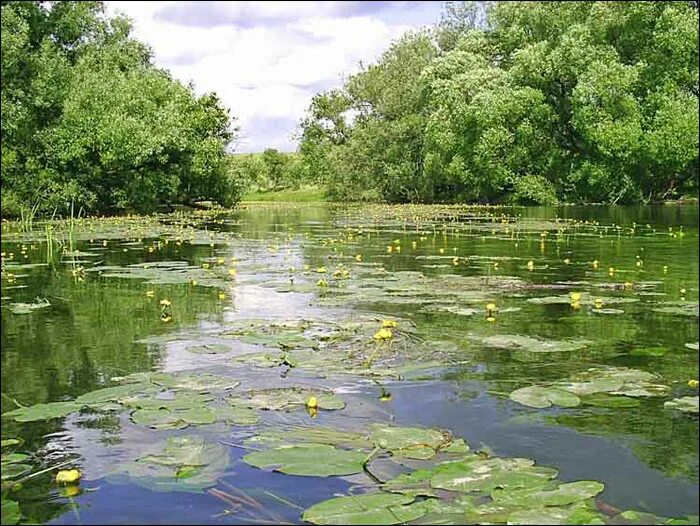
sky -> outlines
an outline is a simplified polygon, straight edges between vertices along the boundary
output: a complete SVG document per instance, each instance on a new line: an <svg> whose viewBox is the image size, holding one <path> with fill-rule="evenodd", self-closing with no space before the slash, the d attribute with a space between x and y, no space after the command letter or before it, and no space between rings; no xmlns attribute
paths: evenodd
<svg viewBox="0 0 700 526"><path fill-rule="evenodd" d="M135 37L151 46L156 65L169 70L175 78L185 83L192 81L198 94L214 90L231 111L240 130L232 148L239 152L259 152L269 147L289 152L297 149L293 136L314 94L342 85L343 77L359 70L360 61L367 64L377 60L393 41L406 31L432 24L440 19L443 3L426 1L336 1L310 2L294 1L240 2L208 1L106 1L107 15L124 14L133 20Z"/></svg>

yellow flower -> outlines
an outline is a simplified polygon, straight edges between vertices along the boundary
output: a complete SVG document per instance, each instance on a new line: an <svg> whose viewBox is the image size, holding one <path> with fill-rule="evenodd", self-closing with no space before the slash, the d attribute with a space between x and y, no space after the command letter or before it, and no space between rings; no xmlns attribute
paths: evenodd
<svg viewBox="0 0 700 526"><path fill-rule="evenodd" d="M361 262L362 262L362 256L361 254L357 254L355 257L356 261Z"/></svg>
<svg viewBox="0 0 700 526"><path fill-rule="evenodd" d="M208 265L210 264L205 262L201 264L203 269L208 269L210 265Z"/></svg>
<svg viewBox="0 0 700 526"><path fill-rule="evenodd" d="M528 260L527 266L528 270L532 271L534 268L534 263L531 259L529 262Z"/></svg>
<svg viewBox="0 0 700 526"><path fill-rule="evenodd" d="M575 309L575 310L580 308L581 306L582 305L578 302L572 302L571 305L572 308Z"/></svg>
<svg viewBox="0 0 700 526"><path fill-rule="evenodd" d="M230 268L228 271L229 276L233 277L237 275L237 270L233 268Z"/></svg>
<svg viewBox="0 0 700 526"><path fill-rule="evenodd" d="M576 303L580 302L581 298L581 293L579 292L571 292L570 294L570 298L572 303Z"/></svg>
<svg viewBox="0 0 700 526"><path fill-rule="evenodd" d="M324 279L319 279L316 284L318 285L316 286L324 287L328 286L328 282Z"/></svg>
<svg viewBox="0 0 700 526"><path fill-rule="evenodd" d="M57 473L56 478L56 483L71 484L77 482L81 477L81 472L77 469L70 470L61 470Z"/></svg>
<svg viewBox="0 0 700 526"><path fill-rule="evenodd" d="M568 258L566 258L563 260L565 264L570 264L570 259Z"/></svg>
<svg viewBox="0 0 700 526"><path fill-rule="evenodd" d="M681 288L680 290L680 294L683 295L687 294L686 293L686 289L685 288Z"/></svg>
<svg viewBox="0 0 700 526"><path fill-rule="evenodd" d="M453 265L455 265L455 266L459 264L459 258L457 257L453 257Z"/></svg>
<svg viewBox="0 0 700 526"><path fill-rule="evenodd" d="M219 265L223 265L225 262L225 258L221 257L220 256L217 260L217 264Z"/></svg>
<svg viewBox="0 0 700 526"><path fill-rule="evenodd" d="M596 269L597 269L599 264L598 260L594 260L592 263L593 268Z"/></svg>
<svg viewBox="0 0 700 526"><path fill-rule="evenodd" d="M317 408L318 406L318 402L317 397L313 396L310 396L306 403L306 406L309 408Z"/></svg>
<svg viewBox="0 0 700 526"><path fill-rule="evenodd" d="M148 290L150 291L146 291L146 296L150 298L154 297L155 293L153 290Z"/></svg>
<svg viewBox="0 0 700 526"><path fill-rule="evenodd" d="M320 273L325 273L327 270L325 266L322 266L315 269L315 272Z"/></svg>
<svg viewBox="0 0 700 526"><path fill-rule="evenodd" d="M497 309L497 307L495 303L490 303L486 305L486 310L489 311L493 311Z"/></svg>
<svg viewBox="0 0 700 526"><path fill-rule="evenodd" d="M159 303L163 306L169 306L171 305L171 301L167 299L161 299Z"/></svg>
<svg viewBox="0 0 700 526"><path fill-rule="evenodd" d="M68 485L60 489L60 492L61 496L68 498L70 497L74 497L80 494L80 486L78 485L72 484L74 485Z"/></svg>
<svg viewBox="0 0 700 526"><path fill-rule="evenodd" d="M373 338L377 340L387 340L392 338L393 334L390 328L382 328L373 335Z"/></svg>
<svg viewBox="0 0 700 526"><path fill-rule="evenodd" d="M192 280L191 283L194 287L195 286L198 284L198 281L196 280Z"/></svg>
<svg viewBox="0 0 700 526"><path fill-rule="evenodd" d="M594 304L595 308L599 309L602 308L603 304L603 300L601 298L597 298L594 300Z"/></svg>
<svg viewBox="0 0 700 526"><path fill-rule="evenodd" d="M222 292L221 291L218 295L218 299L220 300L224 300L226 298L226 294Z"/></svg>
<svg viewBox="0 0 700 526"><path fill-rule="evenodd" d="M668 272L668 267L669 266L665 265L663 267L663 272L666 273Z"/></svg>
<svg viewBox="0 0 700 526"><path fill-rule="evenodd" d="M393 249L393 246L389 245L387 245L387 253L392 253Z"/></svg>
<svg viewBox="0 0 700 526"><path fill-rule="evenodd" d="M439 251L440 254L444 254L444 248L440 248Z"/></svg>
<svg viewBox="0 0 700 526"><path fill-rule="evenodd" d="M162 322L167 323L171 321L172 319L173 318L169 315L164 315L166 316L162 316L161 319Z"/></svg>
<svg viewBox="0 0 700 526"><path fill-rule="evenodd" d="M385 328L397 327L397 322L393 320L382 320L382 327Z"/></svg>
<svg viewBox="0 0 700 526"><path fill-rule="evenodd" d="M688 386L692 388L697 388L700 384L700 383L698 380L692 379L688 381Z"/></svg>
<svg viewBox="0 0 700 526"><path fill-rule="evenodd" d="M495 322L496 320L496 318L492 316L487 316L486 319L487 322Z"/></svg>

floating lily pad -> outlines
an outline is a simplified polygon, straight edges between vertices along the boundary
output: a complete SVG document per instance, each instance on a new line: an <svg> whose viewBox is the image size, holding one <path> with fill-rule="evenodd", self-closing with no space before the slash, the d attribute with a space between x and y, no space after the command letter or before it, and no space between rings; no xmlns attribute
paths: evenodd
<svg viewBox="0 0 700 526"><path fill-rule="evenodd" d="M482 341L485 346L503 349L532 352L570 352L586 348L587 342L579 341L547 341L520 335L495 335L484 338Z"/></svg>
<svg viewBox="0 0 700 526"><path fill-rule="evenodd" d="M227 345L219 344L204 344L206 345L195 346L187 348L187 351L194 353L201 354L218 354L231 352L233 349Z"/></svg>
<svg viewBox="0 0 700 526"><path fill-rule="evenodd" d="M96 404L113 401L117 401L122 398L137 393L150 387L150 385L145 383L131 383L133 384L122 385L100 389L82 395L76 398L76 403L87 405Z"/></svg>
<svg viewBox="0 0 700 526"><path fill-rule="evenodd" d="M672 409L684 412L698 414L699 410L699 396L685 396L687 397L676 398L670 401L665 402L664 405L665 408Z"/></svg>
<svg viewBox="0 0 700 526"><path fill-rule="evenodd" d="M23 439L15 438L10 438L8 439L2 439L1 442L1 446L2 448L15 446L15 445L19 445L23 443Z"/></svg>
<svg viewBox="0 0 700 526"><path fill-rule="evenodd" d="M333 498L314 505L307 509L303 514L302 520L316 524L341 525L345 524L368 525L387 525L398 524L414 520L425 514L425 507L408 505L414 500L411 496L387 493L374 493Z"/></svg>
<svg viewBox="0 0 700 526"><path fill-rule="evenodd" d="M667 353L667 349L663 347L649 347L647 348L639 348L631 350L629 353L632 356L650 356L655 357L662 356Z"/></svg>
<svg viewBox="0 0 700 526"><path fill-rule="evenodd" d="M335 475L347 475L360 472L368 456L367 452L342 450L326 444L318 444L311 443L285 446L269 450L254 452L243 457L244 462L262 469L272 468L283 473L295 475L325 477Z"/></svg>
<svg viewBox="0 0 700 526"><path fill-rule="evenodd" d="M249 392L245 398L239 402L250 407L265 410L288 411L300 408L305 406L311 397L315 397L317 401L317 408L327 410L337 410L345 408L345 403L342 399L331 392L297 387L283 388L269 389Z"/></svg>
<svg viewBox="0 0 700 526"><path fill-rule="evenodd" d="M18 502L9 499L3 498L0 504L1 508L1 523L4 525L11 525L18 524L20 520L21 516L21 512Z"/></svg>
<svg viewBox="0 0 700 526"><path fill-rule="evenodd" d="M227 424L238 425L252 425L259 422L260 418L254 410L247 407L227 405L228 406L210 406L210 409L216 414L216 420Z"/></svg>
<svg viewBox="0 0 700 526"><path fill-rule="evenodd" d="M21 453L8 453L4 454L0 457L0 461L3 465L6 464L20 463L30 458L30 455Z"/></svg>
<svg viewBox="0 0 700 526"><path fill-rule="evenodd" d="M512 490L496 489L491 494L493 500L499 503L537 509L550 506L561 506L588 499L594 497L598 494L603 491L604 487L602 483L595 481L579 481L560 485L555 489L546 489L528 488Z"/></svg>
<svg viewBox="0 0 700 526"><path fill-rule="evenodd" d="M51 419L60 418L77 411L82 407L82 404L74 402L51 402L53 403L37 404L33 406L23 407L2 414L2 418L11 418L18 422L26 422Z"/></svg>
<svg viewBox="0 0 700 526"><path fill-rule="evenodd" d="M166 442L154 446L151 451L131 462L123 463L117 466L114 473L109 478L114 482L134 483L158 491L178 491L199 492L214 485L219 477L223 475L229 463L228 450L216 444L210 444L196 436L169 437Z"/></svg>
<svg viewBox="0 0 700 526"><path fill-rule="evenodd" d="M640 401L635 398L630 398L623 396L614 396L603 393L597 393L580 398L584 404L598 407L615 408L628 408L637 407L640 405Z"/></svg>
<svg viewBox="0 0 700 526"><path fill-rule="evenodd" d="M1 470L1 480L9 480L17 478L27 474L32 471L32 466L27 464L19 463L11 463L7 464L3 463Z"/></svg>
<svg viewBox="0 0 700 526"><path fill-rule="evenodd" d="M51 306L51 304L48 300L44 299L34 303L10 303L10 311L14 314L29 314L37 310L47 308Z"/></svg>
<svg viewBox="0 0 700 526"><path fill-rule="evenodd" d="M427 459L433 457L440 447L448 444L451 440L450 436L436 430L406 427L393 427L379 424L373 427L370 437L374 445L391 451L392 455L416 459Z"/></svg>
<svg viewBox="0 0 700 526"><path fill-rule="evenodd" d="M544 408L556 405L563 407L575 407L581 404L580 399L575 395L562 389L551 387L530 386L515 390L510 395L511 400L530 407L537 408Z"/></svg>

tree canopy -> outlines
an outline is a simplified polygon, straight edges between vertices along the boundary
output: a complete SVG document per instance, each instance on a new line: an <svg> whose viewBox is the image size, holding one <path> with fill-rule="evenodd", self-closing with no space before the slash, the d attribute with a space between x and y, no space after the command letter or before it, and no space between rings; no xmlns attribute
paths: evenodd
<svg viewBox="0 0 700 526"><path fill-rule="evenodd" d="M44 214L65 213L71 204L93 213L128 211L150 212L162 204L184 203L207 198L228 206L236 202L240 192L239 183L227 173L226 147L235 134L230 115L214 93L196 96L192 86L185 86L172 78L168 72L153 66L151 49L131 37L131 24L125 17L106 18L102 2L2 2L1 102L2 106L2 216L17 215L22 207L35 208Z"/></svg>
<svg viewBox="0 0 700 526"><path fill-rule="evenodd" d="M391 46L377 62L348 77L342 88L316 95L301 126L300 151L305 173L313 174L328 186L332 196L341 199L382 199L391 202L510 202L547 204L559 201L620 203L669 198L698 191L698 10L696 2L624 2L526 2L448 3L444 17L436 27L405 35Z"/></svg>

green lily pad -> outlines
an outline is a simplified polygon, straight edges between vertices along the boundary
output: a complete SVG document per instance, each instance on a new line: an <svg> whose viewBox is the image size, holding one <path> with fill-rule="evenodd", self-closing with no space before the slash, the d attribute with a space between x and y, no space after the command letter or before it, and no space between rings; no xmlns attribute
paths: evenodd
<svg viewBox="0 0 700 526"><path fill-rule="evenodd" d="M557 475L557 471L551 468L541 467L535 467L533 460L520 458L495 458L482 460L475 456L467 460L443 463L437 466L434 474L431 478L431 487L441 489L466 492L475 491L489 492L498 487L511 489L529 487L544 486Z"/></svg>
<svg viewBox="0 0 700 526"><path fill-rule="evenodd" d="M206 344L204 345L189 347L188 346L187 351L194 353L201 354L218 354L227 353L233 351L231 347L221 344Z"/></svg>
<svg viewBox="0 0 700 526"><path fill-rule="evenodd" d="M637 407L640 405L640 401L635 398L630 398L622 396L614 396L603 393L597 393L580 398L584 404L598 407L615 408L628 408Z"/></svg>
<svg viewBox="0 0 700 526"><path fill-rule="evenodd" d="M591 510L583 509L577 505L573 505L568 507L553 507L517 510L509 514L507 520L507 524L520 525L549 525L572 524L606 524L604 516Z"/></svg>
<svg viewBox="0 0 700 526"><path fill-rule="evenodd" d="M682 412L693 413L698 414L699 410L699 396L685 396L687 397L676 398L670 401L665 402L664 405L665 408L677 410Z"/></svg>
<svg viewBox="0 0 700 526"><path fill-rule="evenodd" d="M150 451L133 461L119 464L108 478L115 483L133 483L157 491L174 491L201 492L205 489L214 485L219 477L223 475L229 464L228 450L217 444L211 444L196 436L169 437L165 442L153 446Z"/></svg>
<svg viewBox="0 0 700 526"><path fill-rule="evenodd" d="M210 409L216 414L216 420L227 424L238 425L252 425L259 422L260 418L254 410L247 407L231 405L227 405L225 406L210 406Z"/></svg>
<svg viewBox="0 0 700 526"><path fill-rule="evenodd" d="M18 524L20 520L21 516L21 510L17 502L9 499L3 498L0 504L1 514L1 523L4 525L11 525Z"/></svg>
<svg viewBox="0 0 700 526"><path fill-rule="evenodd" d="M578 396L559 388L551 387L530 386L517 389L510 394L510 399L520 404L535 408L545 408L554 405L565 407L577 407L581 402Z"/></svg>
<svg viewBox="0 0 700 526"><path fill-rule="evenodd" d="M76 398L76 403L86 405L97 404L107 402L116 401L132 394L137 393L150 387L149 384L143 383L133 383L131 384L114 386L93 391L82 395Z"/></svg>
<svg viewBox="0 0 700 526"><path fill-rule="evenodd" d="M451 440L449 436L437 430L406 427L395 427L378 424L373 427L370 437L375 446L390 450L396 456L417 459L428 459L434 456L440 447L448 444Z"/></svg>
<svg viewBox="0 0 700 526"><path fill-rule="evenodd" d="M27 464L17 463L12 463L10 464L3 464L1 470L1 479L5 480L17 478L26 474L32 471L32 466Z"/></svg>
<svg viewBox="0 0 700 526"><path fill-rule="evenodd" d="M503 349L541 353L547 352L570 352L580 350L586 347L587 342L579 341L551 341L538 339L520 335L495 335L487 337L482 340L483 344L488 347Z"/></svg>
<svg viewBox="0 0 700 526"><path fill-rule="evenodd" d="M317 408L327 410L337 410L345 408L345 403L342 399L331 392L297 387L290 387L286 388L276 388L249 392L246 399L240 399L240 404L244 404L250 407L264 410L289 411L303 407L305 407L308 401L312 397L316 397L317 401Z"/></svg>
<svg viewBox="0 0 700 526"><path fill-rule="evenodd" d="M173 375L162 373L153 375L151 382L176 390L208 392L217 391L224 391L232 389L240 385L239 381L229 377L225 376L206 373L189 373Z"/></svg>
<svg viewBox="0 0 700 526"><path fill-rule="evenodd" d="M528 488L512 490L495 489L491 495L494 501L498 503L537 509L550 506L561 506L588 499L594 497L604 490L604 485L596 481L578 481L559 485L556 489L546 489Z"/></svg>
<svg viewBox="0 0 700 526"><path fill-rule="evenodd" d="M195 407L183 410L153 409L140 409L132 413L131 418L135 423L157 429L181 429L190 425L202 425L211 424L217 421L217 416L216 412L206 407Z"/></svg>
<svg viewBox="0 0 700 526"><path fill-rule="evenodd" d="M29 314L37 310L43 309L51 306L51 304L48 300L44 299L34 303L10 303L10 311L14 314Z"/></svg>
<svg viewBox="0 0 700 526"><path fill-rule="evenodd" d="M22 407L2 414L3 418L11 418L18 422L27 422L60 418L77 411L83 406L75 402L53 402L51 403L44 403L26 407Z"/></svg>
<svg viewBox="0 0 700 526"><path fill-rule="evenodd" d="M9 447L17 445L21 445L23 442L23 440L18 438L11 438L9 439L2 439L1 442L1 446L2 448Z"/></svg>
<svg viewBox="0 0 700 526"><path fill-rule="evenodd" d="M342 450L326 444L319 444L309 443L307 444L290 445L263 451L253 452L243 457L244 462L261 469L272 468L276 471L294 475L324 477L335 475L347 475L361 472L368 455L366 452L356 450L350 451Z"/></svg>
<svg viewBox="0 0 700 526"><path fill-rule="evenodd" d="M7 454L3 454L0 458L0 462L3 464L9 464L18 463L22 462L30 457L30 455L21 453L9 453Z"/></svg>
<svg viewBox="0 0 700 526"><path fill-rule="evenodd" d="M652 357L663 356L667 351L667 349L663 347L651 347L649 348L640 348L631 350L629 353L632 356L654 356Z"/></svg>
<svg viewBox="0 0 700 526"><path fill-rule="evenodd" d="M398 524L415 520L425 514L425 507L408 505L413 502L413 497L403 495L387 493L373 493L333 498L314 505L303 512L302 520L316 524L331 525L342 525L346 524L361 525L387 525Z"/></svg>

